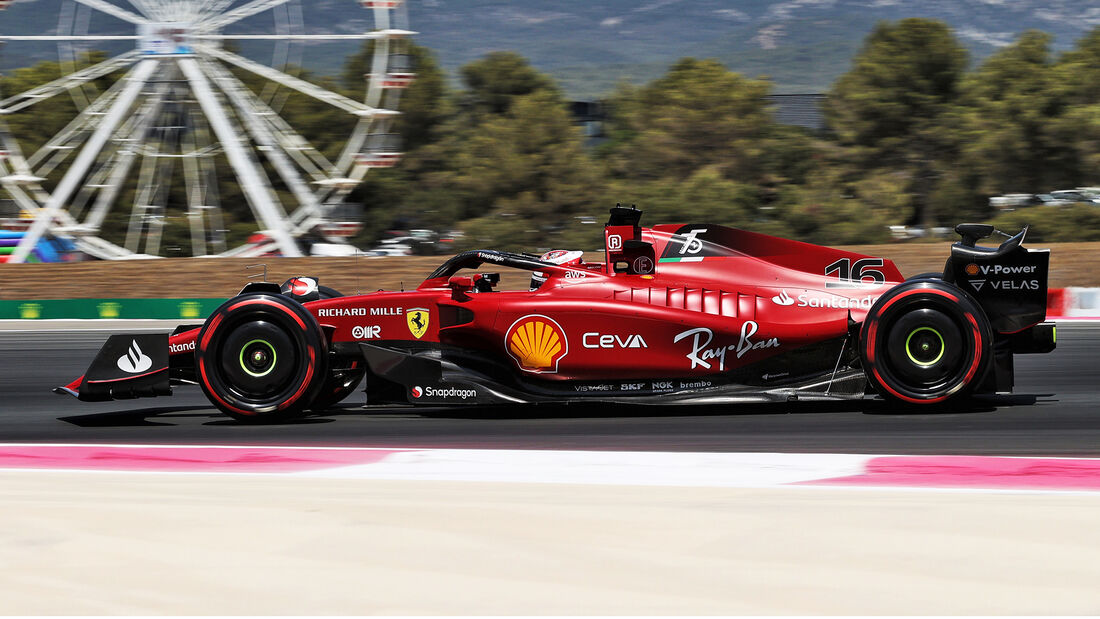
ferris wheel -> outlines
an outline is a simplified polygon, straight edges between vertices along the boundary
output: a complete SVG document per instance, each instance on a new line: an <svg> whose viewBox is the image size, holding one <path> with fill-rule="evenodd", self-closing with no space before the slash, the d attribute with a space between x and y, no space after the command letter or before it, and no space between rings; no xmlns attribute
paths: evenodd
<svg viewBox="0 0 1100 619"><path fill-rule="evenodd" d="M56 35L0 36L0 41L57 41L63 75L50 83L0 100L0 186L14 200L29 227L7 262L22 262L44 234L70 237L86 254L105 259L161 255L163 228L176 220L190 228L191 254L251 256L274 252L287 256L303 256L298 239L306 235L347 236L357 229L338 218L345 199L371 169L393 167L402 156L400 139L393 129L400 92L415 79L407 48L410 32L404 0L356 0L375 27L361 34L304 32L300 0L128 0L129 7L109 0L63 0ZM345 40L373 40L373 54L362 100L353 99L291 75L282 68L298 63L305 43ZM290 89L341 109L356 120L338 158L331 160L279 115ZM71 95L79 111L69 124L33 153L23 151L4 118L64 92ZM227 249L218 190L219 164L231 168L261 233L251 244ZM106 41L134 41L136 47L92 66L78 67L77 48ZM112 243L99 236L108 212L121 207L131 211L124 245ZM271 62L260 62L226 49L224 41L265 42L274 47ZM182 217L169 212L168 197L175 177L187 188ZM133 26L134 34L96 32L106 15L117 25ZM104 91L95 90L93 81L124 70L125 74ZM261 92L254 92L236 74L249 74L265 85ZM234 25L255 15L249 33L234 33ZM269 32L253 32L267 12L273 17ZM54 187L47 188L46 178L54 169L65 171ZM126 186L135 188L132 204L120 203ZM275 173L283 191L278 191L267 171ZM0 0L0 11L10 8L13 0Z"/></svg>

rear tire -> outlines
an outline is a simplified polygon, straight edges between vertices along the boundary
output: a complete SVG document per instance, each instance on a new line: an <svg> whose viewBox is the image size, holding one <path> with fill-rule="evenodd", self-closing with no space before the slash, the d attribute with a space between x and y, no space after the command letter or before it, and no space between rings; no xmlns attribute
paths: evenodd
<svg viewBox="0 0 1100 619"><path fill-rule="evenodd" d="M910 277L905 280L906 282L910 281L931 279L938 280L942 280L942 272L927 272L919 274Z"/></svg>
<svg viewBox="0 0 1100 619"><path fill-rule="evenodd" d="M200 386L213 404L223 412L239 421L257 423L281 421L302 415L316 396L326 376L327 353L326 340L318 323L302 305L281 294L250 294L230 299L211 314L199 332L196 349L196 367Z"/></svg>
<svg viewBox="0 0 1100 619"><path fill-rule="evenodd" d="M938 280L920 279L900 284L879 299L869 312L861 330L860 353L867 378L874 389L886 398L910 404L936 404L967 396L982 379L991 358L992 331L988 320L976 302L956 287Z"/></svg>
<svg viewBox="0 0 1100 619"><path fill-rule="evenodd" d="M343 294L336 290L327 286L319 285L318 290L320 299L327 299L336 298L344 296Z"/></svg>

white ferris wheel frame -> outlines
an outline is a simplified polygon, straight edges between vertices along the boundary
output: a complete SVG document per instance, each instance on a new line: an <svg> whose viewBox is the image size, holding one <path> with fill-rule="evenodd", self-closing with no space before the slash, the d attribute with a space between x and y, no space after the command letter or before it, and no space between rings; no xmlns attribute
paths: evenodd
<svg viewBox="0 0 1100 619"><path fill-rule="evenodd" d="M286 31L264 34L231 34L222 30L243 19L282 7L296 0L254 0L232 7L237 0L127 0L134 11L105 0L70 0L77 4L137 26L136 35L59 34L55 35L0 36L0 42L55 41L64 46L85 41L133 40L142 46L32 89L0 100L0 184L33 222L7 262L22 263L45 233L72 237L82 251L101 258L153 257L139 253L140 229L147 229L146 250L159 248L159 227L145 223L139 215L138 203L155 191L156 157L143 156L138 189L125 249L99 238L96 234L143 150L158 148L145 142L166 98L166 76L187 85L201 112L195 136L185 138L193 155L220 149L228 160L256 220L283 256L302 256L296 239L324 222L371 168L392 166L400 152L363 152L372 136L389 138L401 89L413 79L406 67L396 74L389 64L395 44L415 33L407 29L407 11L403 0L357 0L373 13L376 29L360 34L300 34ZM376 41L363 102L355 100L221 48L224 40L270 40L282 45L295 41L372 40ZM345 111L359 118L336 163L328 160L283 119L267 97L256 95L225 67L232 66ZM64 92L71 92L81 111L65 128L29 157L24 156L4 117ZM211 157L182 156L194 255L210 255L203 221L220 216L208 202L217 185ZM163 41L150 39L150 29L179 25L186 34L183 43L166 53L147 49ZM296 200L298 206L288 215L258 158L264 157ZM106 91L87 98L82 89L92 81L128 67L128 72ZM51 193L42 186L46 176L76 151L75 157ZM222 243L221 255L247 256L264 250L247 246L226 252Z"/></svg>

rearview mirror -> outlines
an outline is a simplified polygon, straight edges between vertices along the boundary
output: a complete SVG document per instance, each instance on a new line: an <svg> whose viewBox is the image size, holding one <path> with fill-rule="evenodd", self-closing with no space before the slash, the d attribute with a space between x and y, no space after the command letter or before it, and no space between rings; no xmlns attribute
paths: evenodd
<svg viewBox="0 0 1100 619"><path fill-rule="evenodd" d="M456 276L449 277L448 282L448 286L456 292L462 292L470 290L474 288L474 281L472 277L468 276Z"/></svg>

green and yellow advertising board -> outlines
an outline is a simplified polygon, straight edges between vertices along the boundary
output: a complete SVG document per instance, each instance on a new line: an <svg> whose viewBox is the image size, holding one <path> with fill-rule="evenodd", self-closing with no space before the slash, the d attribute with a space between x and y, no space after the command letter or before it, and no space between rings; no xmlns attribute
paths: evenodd
<svg viewBox="0 0 1100 619"><path fill-rule="evenodd" d="M0 300L0 319L44 320L59 319L134 319L203 320L226 299L98 299L34 300Z"/></svg>

